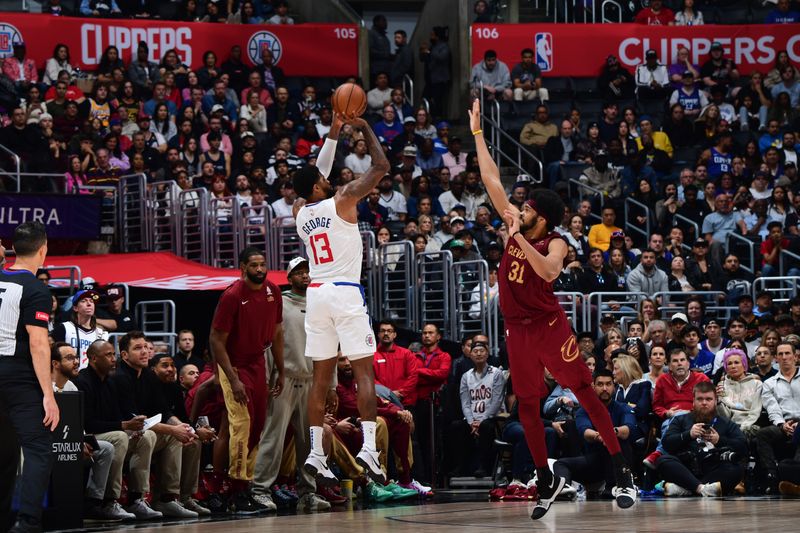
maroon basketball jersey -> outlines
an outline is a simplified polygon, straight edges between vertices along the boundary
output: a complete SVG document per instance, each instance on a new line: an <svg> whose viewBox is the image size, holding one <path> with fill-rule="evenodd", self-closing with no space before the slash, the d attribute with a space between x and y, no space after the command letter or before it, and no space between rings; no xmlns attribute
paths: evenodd
<svg viewBox="0 0 800 533"><path fill-rule="evenodd" d="M562 309L554 293L552 283L546 281L535 272L522 250L512 237L508 243L500 263L498 275L499 281L499 303L505 322L509 324L518 324L524 321L532 321ZM549 245L552 240L562 238L558 233L550 232L538 241L527 241L542 255L547 255Z"/></svg>

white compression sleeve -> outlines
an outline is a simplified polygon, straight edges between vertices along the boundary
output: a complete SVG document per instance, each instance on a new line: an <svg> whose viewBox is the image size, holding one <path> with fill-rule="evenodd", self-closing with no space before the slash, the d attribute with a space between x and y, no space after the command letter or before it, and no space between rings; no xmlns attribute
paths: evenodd
<svg viewBox="0 0 800 533"><path fill-rule="evenodd" d="M319 153L316 165L321 174L328 180L331 172L335 156L337 144L337 141L329 138L327 138L324 143L324 144Z"/></svg>

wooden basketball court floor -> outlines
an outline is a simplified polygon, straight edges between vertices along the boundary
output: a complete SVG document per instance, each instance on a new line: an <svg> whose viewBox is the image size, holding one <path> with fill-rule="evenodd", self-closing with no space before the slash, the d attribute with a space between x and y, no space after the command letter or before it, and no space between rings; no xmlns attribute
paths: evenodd
<svg viewBox="0 0 800 533"><path fill-rule="evenodd" d="M797 518L800 513L800 500L738 497L727 499L680 498L640 501L632 509L620 510L611 501L556 502L542 520L534 522L529 517L533 504L525 502L468 502L379 507L373 509L357 510L341 507L333 512L218 520L211 519L181 523L143 524L113 527L109 529L135 529L137 533L148 531L156 533L307 533L361 533L407 532L420 533L486 531L490 529L523 531L616 533L621 532L662 533L736 533L769 531L781 533L798 530Z"/></svg>

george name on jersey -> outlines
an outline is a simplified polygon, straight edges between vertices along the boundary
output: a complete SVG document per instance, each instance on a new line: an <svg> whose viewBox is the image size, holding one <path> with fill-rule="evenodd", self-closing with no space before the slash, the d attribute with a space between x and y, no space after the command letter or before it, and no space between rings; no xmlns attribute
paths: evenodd
<svg viewBox="0 0 800 533"><path fill-rule="evenodd" d="M303 225L301 229L306 235L310 235L314 230L321 228L325 228L329 229L331 226L331 219L328 217L316 217L311 219Z"/></svg>

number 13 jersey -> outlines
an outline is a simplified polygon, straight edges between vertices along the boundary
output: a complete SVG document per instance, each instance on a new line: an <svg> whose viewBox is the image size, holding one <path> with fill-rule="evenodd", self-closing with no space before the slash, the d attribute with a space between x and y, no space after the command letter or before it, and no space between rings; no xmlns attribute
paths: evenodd
<svg viewBox="0 0 800 533"><path fill-rule="evenodd" d="M340 282L360 283L363 254L363 244L357 224L347 222L337 215L334 197L318 202L304 205L297 214L296 221L297 232L305 245L309 264L310 277L313 283Z"/></svg>
<svg viewBox="0 0 800 533"><path fill-rule="evenodd" d="M510 238L501 261L498 274L499 292L499 304L506 324L517 325L535 321L560 310L561 306L554 294L552 283L546 281L535 272L521 248L514 239ZM546 256L551 241L562 237L554 232L550 232L538 241L528 241L537 251Z"/></svg>

